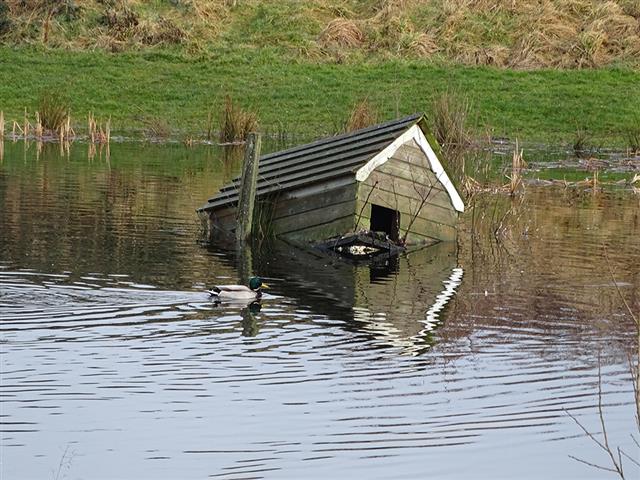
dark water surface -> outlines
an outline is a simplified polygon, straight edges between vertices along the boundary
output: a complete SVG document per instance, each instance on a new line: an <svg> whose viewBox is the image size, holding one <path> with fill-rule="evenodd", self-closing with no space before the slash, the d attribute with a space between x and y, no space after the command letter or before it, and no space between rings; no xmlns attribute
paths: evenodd
<svg viewBox="0 0 640 480"><path fill-rule="evenodd" d="M38 153L35 145L5 144L0 168L1 470L2 479L213 478L609 478L611 474L577 463L569 454L608 466L606 457L565 412L570 411L589 431L598 432L598 373L600 364L604 410L610 443L638 456L630 434L637 433L628 358L638 352L635 328L616 291L609 265L625 298L637 311L640 295L640 196L624 189L600 193L531 187L506 215L511 200L501 196L480 198L475 215L465 214L458 245L442 245L405 256L385 266L359 267L277 243L253 252L253 271L266 277L273 288L259 309L236 305L217 308L201 290L211 283L236 283L239 265L233 253L199 243L199 224L193 210L238 171L238 162L211 147L113 145L109 156L87 157L87 145L76 145L68 158L51 145ZM627 462L629 479L639 473Z"/></svg>

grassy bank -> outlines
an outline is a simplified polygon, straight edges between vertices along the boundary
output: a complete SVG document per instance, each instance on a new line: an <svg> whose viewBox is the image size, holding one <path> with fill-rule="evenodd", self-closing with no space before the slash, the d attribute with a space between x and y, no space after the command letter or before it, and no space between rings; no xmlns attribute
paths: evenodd
<svg viewBox="0 0 640 480"><path fill-rule="evenodd" d="M287 57L314 62L357 62L364 58L440 60L463 65L490 65L517 69L562 68L596 68L623 63L639 66L640 48L640 6L637 0L510 0L218 0L0 0L0 42L15 46L33 45L72 50L99 50L117 52L172 47L191 54L213 53L225 48L274 48Z"/></svg>
<svg viewBox="0 0 640 480"><path fill-rule="evenodd" d="M69 97L73 121L82 126L91 110L100 118L111 116L114 130L141 130L157 122L166 124L178 134L200 134L206 131L208 112L212 111L216 120L228 93L242 106L256 110L263 129L289 131L313 137L336 131L358 99L367 97L385 119L417 111L428 111L432 100L440 93L449 90L468 97L472 106L472 128L476 136L489 135L550 143L573 142L577 130L588 131L593 144L625 146L626 133L640 124L640 75L636 70L622 68L524 71L428 63L418 60L381 60L342 64L283 59L276 51L266 48L255 50L237 48L197 57L163 51L144 51L112 54L101 51L72 51L6 47L0 47L0 110L4 110L8 130L11 120L22 118L25 107L33 112L41 92L57 92Z"/></svg>

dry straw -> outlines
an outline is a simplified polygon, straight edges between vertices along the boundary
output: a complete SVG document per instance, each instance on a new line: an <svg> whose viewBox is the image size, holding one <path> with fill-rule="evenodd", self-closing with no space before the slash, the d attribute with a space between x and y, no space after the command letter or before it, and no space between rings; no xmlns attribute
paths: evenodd
<svg viewBox="0 0 640 480"><path fill-rule="evenodd" d="M37 139L42 139L43 135L43 128L39 112L36 112L35 115L36 119L36 123L35 130L36 131L35 135Z"/></svg>
<svg viewBox="0 0 640 480"><path fill-rule="evenodd" d="M31 125L28 119L27 111L26 107L24 110L23 127L22 131L25 139L29 136L29 133Z"/></svg>
<svg viewBox="0 0 640 480"><path fill-rule="evenodd" d="M354 105L344 127L344 132L350 132L364 128L372 125L378 123L378 113L374 106L365 98Z"/></svg>
<svg viewBox="0 0 640 480"><path fill-rule="evenodd" d="M364 41L364 36L362 31L354 21L339 17L332 20L329 23L320 34L318 40L321 46L325 48L332 47L343 47L352 48L361 46Z"/></svg>
<svg viewBox="0 0 640 480"><path fill-rule="evenodd" d="M522 185L522 170L526 168L526 164L523 158L523 149L519 148L518 140L516 140L515 148L512 157L512 167L509 186L509 191L512 196L516 194Z"/></svg>
<svg viewBox="0 0 640 480"><path fill-rule="evenodd" d="M111 136L110 127L111 121L110 116L104 124L98 123L93 113L91 111L88 116L87 125L88 123L88 132L89 138L92 144L98 143L99 144L110 144L110 134Z"/></svg>

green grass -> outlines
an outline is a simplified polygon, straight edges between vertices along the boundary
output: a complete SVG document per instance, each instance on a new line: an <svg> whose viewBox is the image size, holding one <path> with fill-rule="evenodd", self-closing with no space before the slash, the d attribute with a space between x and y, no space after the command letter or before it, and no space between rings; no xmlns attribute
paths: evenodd
<svg viewBox="0 0 640 480"><path fill-rule="evenodd" d="M165 50L111 54L99 51L77 52L0 47L0 110L4 110L8 129L13 119L21 119L25 108L35 112L39 96L45 92L59 92L69 98L73 123L84 127L87 113L91 111L100 119L111 116L114 130L130 132L143 129L145 117L165 119L177 134L200 134L205 131L208 111L220 112L227 93L243 108L257 110L262 129L274 129L279 125L288 131L308 137L315 137L331 133L348 117L350 108L360 99L367 97L385 119L425 110L437 95L448 90L465 94L471 102L471 114L475 136L482 136L486 132L515 139L548 143L571 143L578 125L590 131L594 144L625 146L625 134L637 125L637 113L640 109L640 73L631 69L513 71L483 67L470 67L399 60L362 62L345 65L296 60L284 60L272 50L235 49L201 58L195 58Z"/></svg>

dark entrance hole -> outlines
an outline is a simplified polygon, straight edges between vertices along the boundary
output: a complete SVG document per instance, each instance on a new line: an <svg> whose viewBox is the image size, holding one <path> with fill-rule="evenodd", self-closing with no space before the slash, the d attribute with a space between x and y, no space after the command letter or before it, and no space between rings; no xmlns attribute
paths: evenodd
<svg viewBox="0 0 640 480"><path fill-rule="evenodd" d="M373 204L371 206L371 221L370 228L372 231L385 232L392 241L398 241L399 239L400 212L377 205Z"/></svg>

